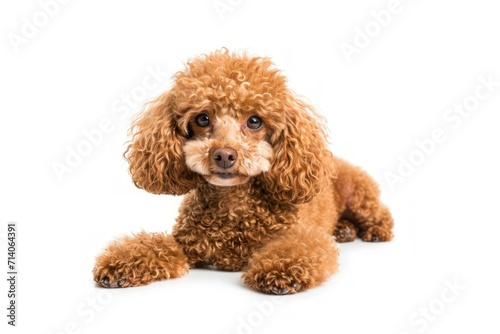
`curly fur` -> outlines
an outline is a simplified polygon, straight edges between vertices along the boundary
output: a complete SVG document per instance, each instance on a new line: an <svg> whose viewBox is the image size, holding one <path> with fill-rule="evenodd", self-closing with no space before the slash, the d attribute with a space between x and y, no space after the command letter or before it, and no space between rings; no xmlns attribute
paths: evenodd
<svg viewBox="0 0 500 334"><path fill-rule="evenodd" d="M185 195L172 235L142 233L111 244L98 258L94 271L94 280L103 287L119 287L143 285L158 280L183 276L189 268L211 266L221 270L242 271L245 284L258 291L277 294L294 293L319 285L338 269L338 253L335 241L346 242L358 237L365 241L386 241L391 239L393 222L388 210L379 200L379 190L373 180L361 170L334 156L328 151L323 119L306 103L295 95L286 85L286 80L267 58L251 57L222 50L189 61L185 70L175 75L173 87L147 106L130 127L132 139L125 154L130 164L130 172L136 186L154 194ZM222 148L231 148L231 165L217 163L217 151ZM253 116L263 121L261 128L252 128ZM196 120L200 115L208 119L205 124Z"/></svg>

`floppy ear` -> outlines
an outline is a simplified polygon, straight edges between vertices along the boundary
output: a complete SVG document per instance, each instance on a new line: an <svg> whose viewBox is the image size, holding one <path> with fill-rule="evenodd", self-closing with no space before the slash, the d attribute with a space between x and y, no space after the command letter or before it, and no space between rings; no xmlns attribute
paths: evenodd
<svg viewBox="0 0 500 334"><path fill-rule="evenodd" d="M186 138L176 126L173 109L173 100L170 93L166 92L158 98L147 105L145 109L134 121L129 132L132 137L131 141L124 155L130 164L130 172L135 185L151 193L178 195L185 194L195 186L197 176L186 167L182 146Z"/></svg>
<svg viewBox="0 0 500 334"><path fill-rule="evenodd" d="M304 102L297 99L290 94L285 101L284 110L285 127L276 139L271 139L274 150L274 156L270 170L262 175L263 187L279 201L295 204L308 202L322 190L330 185L335 176L332 154L328 151L325 131L320 122L320 118L313 108Z"/></svg>

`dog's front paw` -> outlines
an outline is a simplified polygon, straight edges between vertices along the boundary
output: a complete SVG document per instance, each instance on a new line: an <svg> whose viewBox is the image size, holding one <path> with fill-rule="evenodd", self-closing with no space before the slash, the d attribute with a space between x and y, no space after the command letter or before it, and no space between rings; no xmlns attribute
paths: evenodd
<svg viewBox="0 0 500 334"><path fill-rule="evenodd" d="M180 277L187 273L189 269L186 256L171 236L158 233L151 234L141 233L131 237L127 237L117 242L113 243L98 257L93 272L94 280L99 286L110 288L130 287L137 286L146 285L154 281Z"/></svg>
<svg viewBox="0 0 500 334"><path fill-rule="evenodd" d="M253 266L246 271L244 273L242 277L246 285L253 289L266 293L280 295L292 294L307 289L311 284L311 276L308 269L303 266L298 265L294 265L284 260L269 260Z"/></svg>
<svg viewBox="0 0 500 334"><path fill-rule="evenodd" d="M99 286L107 288L119 288L140 285L142 285L134 279L133 272L133 268L129 265L118 260L112 260L110 254L102 254L97 260L93 272L94 280Z"/></svg>
<svg viewBox="0 0 500 334"><path fill-rule="evenodd" d="M248 263L242 277L246 285L255 290L271 294L291 294L318 286L337 270L338 258L338 250L333 237L319 229L297 225L283 236L270 242L253 254Z"/></svg>

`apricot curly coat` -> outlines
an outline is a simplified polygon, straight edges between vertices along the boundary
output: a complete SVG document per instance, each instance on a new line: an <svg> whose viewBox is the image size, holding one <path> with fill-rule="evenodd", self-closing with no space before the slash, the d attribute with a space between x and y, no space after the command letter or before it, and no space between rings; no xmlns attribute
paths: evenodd
<svg viewBox="0 0 500 334"><path fill-rule="evenodd" d="M366 241L386 241L391 239L393 222L390 213L380 201L378 187L363 171L335 157L328 151L322 118L287 87L286 80L267 58L251 57L222 50L189 61L185 70L176 74L173 87L147 106L131 127L132 139L126 153L135 185L154 194L186 195L182 204L172 234L142 233L113 242L97 259L94 271L94 281L102 287L124 287L145 285L154 281L183 276L190 268L210 266L226 271L243 271L242 279L250 288L267 293L281 294L294 293L319 285L338 269L338 253L334 236L338 242L351 241L357 236Z"/></svg>

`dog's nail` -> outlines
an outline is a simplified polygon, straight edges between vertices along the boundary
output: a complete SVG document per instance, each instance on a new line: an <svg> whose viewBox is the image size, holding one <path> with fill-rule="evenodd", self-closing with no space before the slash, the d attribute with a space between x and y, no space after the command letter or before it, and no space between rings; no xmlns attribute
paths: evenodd
<svg viewBox="0 0 500 334"><path fill-rule="evenodd" d="M374 235L372 237L372 241L374 242L378 242L380 240L378 236Z"/></svg>
<svg viewBox="0 0 500 334"><path fill-rule="evenodd" d="M106 277L100 281L100 285L104 287L109 288L110 286L109 282L109 278L107 277Z"/></svg>
<svg viewBox="0 0 500 334"><path fill-rule="evenodd" d="M112 288L118 288L119 286L118 282L113 282L109 284L109 287Z"/></svg>
<svg viewBox="0 0 500 334"><path fill-rule="evenodd" d="M111 288L121 288L125 282L125 278L124 280L123 278L115 282L110 283L109 286Z"/></svg>
<svg viewBox="0 0 500 334"><path fill-rule="evenodd" d="M301 288L301 285L298 285L298 284L294 286L294 288L295 292L299 292Z"/></svg>
<svg viewBox="0 0 500 334"><path fill-rule="evenodd" d="M274 286L271 288L271 292L276 295L285 295L289 293L290 291L289 289L285 288L279 288L278 286Z"/></svg>

